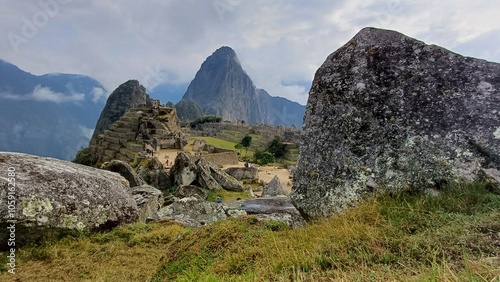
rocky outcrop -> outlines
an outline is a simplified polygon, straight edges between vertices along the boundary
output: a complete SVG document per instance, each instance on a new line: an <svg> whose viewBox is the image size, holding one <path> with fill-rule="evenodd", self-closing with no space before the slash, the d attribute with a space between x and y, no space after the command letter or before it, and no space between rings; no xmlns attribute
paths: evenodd
<svg viewBox="0 0 500 282"><path fill-rule="evenodd" d="M132 193L138 207L139 213L139 219L141 222L145 222L148 220L152 220L156 218L156 214L162 206L164 202L164 199L161 191L151 186L147 185L142 185L140 186L132 187Z"/></svg>
<svg viewBox="0 0 500 282"><path fill-rule="evenodd" d="M278 176L275 176L264 188L262 192L262 197L282 196L286 195L282 187L279 179Z"/></svg>
<svg viewBox="0 0 500 282"><path fill-rule="evenodd" d="M172 185L171 177L169 172L165 171L163 164L156 158L150 159L148 166L144 166L140 164L137 169L138 176L146 181L146 183L158 189L163 189Z"/></svg>
<svg viewBox="0 0 500 282"><path fill-rule="evenodd" d="M298 211L292 204L290 198L281 196L283 197L269 197L256 199L244 200L220 204L203 200L198 197L188 197L179 199L172 204L159 210L157 216L157 220L172 220L189 227L199 227L212 224L217 221L224 220L231 217L239 217L247 215L253 215L259 220L267 221L271 220L285 223L292 227L299 227L304 225L305 221Z"/></svg>
<svg viewBox="0 0 500 282"><path fill-rule="evenodd" d="M135 173L134 169L127 163L122 161L117 160L113 160L108 163L106 163L103 167L103 169L118 173L122 176L129 181L129 186L132 187L139 186L145 184L145 181Z"/></svg>
<svg viewBox="0 0 500 282"><path fill-rule="evenodd" d="M145 105L150 98L145 89L137 80L129 80L121 85L111 93L101 114L98 120L93 134L91 139L90 144L95 144L100 133L104 133L104 130L109 129L110 125L121 118L129 109L137 107L141 105Z"/></svg>
<svg viewBox="0 0 500 282"><path fill-rule="evenodd" d="M436 186L447 180L461 178L464 169L475 179L479 168L500 169L500 64L464 57L437 46L429 45L393 31L370 28L365 28L346 44L330 55L316 73L309 95L304 123L300 155L294 177L292 196L295 206L308 218L323 217L342 210L361 199L363 194L379 188L394 190L403 189L424 189Z"/></svg>
<svg viewBox="0 0 500 282"><path fill-rule="evenodd" d="M253 180L257 181L258 177L258 168L254 167L231 167L224 170L225 172L233 177L238 180Z"/></svg>
<svg viewBox="0 0 500 282"><path fill-rule="evenodd" d="M174 194L176 197L181 198L195 197L206 201L207 195L200 187L193 185L189 185L187 186L182 186L178 188Z"/></svg>
<svg viewBox="0 0 500 282"><path fill-rule="evenodd" d="M207 161L203 158L200 158L196 163L198 167L199 176L199 180L203 177L203 182L207 183L212 181L212 179L223 189L230 191L240 192L244 190L242 184L237 180L217 167L216 165Z"/></svg>
<svg viewBox="0 0 500 282"><path fill-rule="evenodd" d="M193 121L203 116L203 114L202 110L198 104L194 101L189 99L184 99L180 101L175 105L175 107L177 114L178 118L182 121Z"/></svg>
<svg viewBox="0 0 500 282"><path fill-rule="evenodd" d="M195 197L187 197L179 200L170 205L159 210L157 215L160 220L172 220L180 223L185 226L192 227L199 227L211 224L217 221L227 219L227 215L223 205L212 202L208 202Z"/></svg>
<svg viewBox="0 0 500 282"><path fill-rule="evenodd" d="M136 222L138 218L138 209L131 192L128 181L117 173L89 167L55 159L17 153L0 152L0 169L5 172L11 171L15 174L7 178L7 173L0 177L0 199L9 199L16 203L10 203L4 200L0 201L0 223L2 230L6 230L7 219L16 220L16 246L35 242L47 234L53 234L58 230L93 230L106 229L117 225ZM6 232L1 232L0 240L6 242Z"/></svg>
<svg viewBox="0 0 500 282"><path fill-rule="evenodd" d="M174 184L181 186L185 186L190 185L197 179L197 168L194 162L189 155L181 151L177 156L172 167L170 171Z"/></svg>
<svg viewBox="0 0 500 282"><path fill-rule="evenodd" d="M295 102L279 97L272 97L265 91L261 89L257 89L250 78L243 69L238 59L234 50L229 47L225 46L218 49L210 56L205 61L189 86L182 100L192 100L200 106L204 114L208 114L221 116L224 120L243 120L251 124L263 123L270 124L291 126L293 124L299 127L302 123L305 107Z"/></svg>
<svg viewBox="0 0 500 282"><path fill-rule="evenodd" d="M195 183L206 189L213 190L218 190L223 189L231 191L243 191L244 189L240 182L220 169L214 164L206 160L202 156L195 161L187 154L181 151L177 156L173 166L171 169L171 174L175 184L182 186L190 185Z"/></svg>

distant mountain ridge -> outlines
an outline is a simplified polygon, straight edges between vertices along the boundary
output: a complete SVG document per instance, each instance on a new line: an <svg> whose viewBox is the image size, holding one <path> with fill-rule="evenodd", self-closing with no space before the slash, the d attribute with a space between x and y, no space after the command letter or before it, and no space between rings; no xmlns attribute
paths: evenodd
<svg viewBox="0 0 500 282"><path fill-rule="evenodd" d="M96 80L86 75L53 73L41 75L34 75L21 69L13 64L0 59L0 151L14 151L68 160L73 158L80 147L87 145L106 98L106 89Z"/></svg>
<svg viewBox="0 0 500 282"><path fill-rule="evenodd" d="M294 125L300 127L302 126L302 121L305 111L305 106L281 97L273 97L264 90L256 88L252 80L243 69L237 56L234 50L229 47L225 46L218 49L204 61L195 77L190 84L182 99L189 99L195 101L201 108L204 114L210 114L222 116L225 120L241 120L253 124L263 123L268 124L289 126Z"/></svg>

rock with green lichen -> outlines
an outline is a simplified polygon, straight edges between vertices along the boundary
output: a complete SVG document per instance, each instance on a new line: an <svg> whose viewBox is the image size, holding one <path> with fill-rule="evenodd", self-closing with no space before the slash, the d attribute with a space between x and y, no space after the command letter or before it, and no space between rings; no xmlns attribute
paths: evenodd
<svg viewBox="0 0 500 282"><path fill-rule="evenodd" d="M3 231L14 219L16 230L16 246L32 243L55 236L68 231L87 231L105 229L121 224L132 223L138 219L138 209L127 180L117 173L94 168L60 160L18 153L0 152L0 171L6 172L0 178L0 227ZM0 232L0 240L7 243L7 232Z"/></svg>
<svg viewBox="0 0 500 282"><path fill-rule="evenodd" d="M303 215L309 218L324 217L343 210L375 191L409 189L423 190L440 186L444 182L460 178L468 180L477 180L480 169L484 168L496 170L500 169L500 64L462 56L435 45L428 45L397 32L372 28L365 28L346 44L330 55L316 73L309 95L304 123L300 155L294 177L292 196L294 204Z"/></svg>

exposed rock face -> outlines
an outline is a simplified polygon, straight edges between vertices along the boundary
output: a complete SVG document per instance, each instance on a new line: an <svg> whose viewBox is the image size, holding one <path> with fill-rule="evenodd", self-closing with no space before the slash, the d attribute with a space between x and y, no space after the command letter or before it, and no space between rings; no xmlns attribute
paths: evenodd
<svg viewBox="0 0 500 282"><path fill-rule="evenodd" d="M253 82L243 69L233 49L229 47L221 47L208 57L199 70L183 96L183 100L188 99L195 101L201 108L204 114L210 114L222 116L225 120L242 120L252 124L261 123L281 125L285 125L289 126L293 124L300 126L305 109L304 106L281 97L271 97L266 91L256 88Z"/></svg>
<svg viewBox="0 0 500 282"><path fill-rule="evenodd" d="M274 220L283 222L293 227L299 227L304 225L305 221L297 209L293 205L290 198L285 196L279 196L277 197L271 197L259 198L241 201L238 201L232 205L233 208L244 211L248 214L254 215L261 220Z"/></svg>
<svg viewBox="0 0 500 282"><path fill-rule="evenodd" d="M262 197L269 196L281 196L286 195L283 189L279 180L278 176L275 176L264 188L262 192Z"/></svg>
<svg viewBox="0 0 500 282"><path fill-rule="evenodd" d="M242 184L237 180L217 167L217 166L209 162L202 158L200 158L196 163L198 166L199 176L198 181L200 178L204 178L203 182L212 182L212 180L223 189L230 191L240 192L244 190Z"/></svg>
<svg viewBox="0 0 500 282"><path fill-rule="evenodd" d="M130 188L131 187L139 186L145 184L145 182L142 178L137 175L133 169L128 163L121 161L117 160L113 160L106 164L103 168L103 169L118 173L122 176L129 181Z"/></svg>
<svg viewBox="0 0 500 282"><path fill-rule="evenodd" d="M189 99L186 99L179 101L175 106L177 113L178 118L182 121L192 121L197 119L198 118L203 116L203 112L199 105L194 101Z"/></svg>
<svg viewBox="0 0 500 282"><path fill-rule="evenodd" d="M180 186L184 186L189 185L195 181L197 177L197 168L193 160L184 152L180 152L177 156L173 165L170 171L171 175L173 179L174 183Z"/></svg>
<svg viewBox="0 0 500 282"><path fill-rule="evenodd" d="M183 186L179 187L175 193L175 196L179 198L183 198L194 197L204 200L206 200L207 196L206 194L200 187L192 185L187 185L189 186Z"/></svg>
<svg viewBox="0 0 500 282"><path fill-rule="evenodd" d="M172 185L171 179L170 177L170 173L165 171L162 163L155 157L151 161L148 167L145 167L141 165L137 168L137 173L139 177L145 180L147 184L159 189L163 189Z"/></svg>
<svg viewBox="0 0 500 282"><path fill-rule="evenodd" d="M283 222L293 227L299 227L304 225L305 221L296 208L293 206L289 197L271 197L239 201L220 204L205 201L197 197L188 197L177 200L172 204L159 210L156 217L160 220L173 220L189 227L199 227L211 224L217 221L224 220L230 217L240 217L250 214L255 216L259 220L273 220Z"/></svg>
<svg viewBox="0 0 500 282"><path fill-rule="evenodd" d="M8 185L9 181L6 175L0 177L0 223L2 230L5 230L6 219L16 219L16 245L36 241L47 232L52 232L56 230L93 230L107 228L122 224L135 222L138 218L138 209L127 180L116 173L60 160L17 153L1 152L0 157L0 170L7 172L10 166L15 169L15 191L13 195L16 202L16 209L10 217L7 201ZM1 232L1 240L5 242L7 233Z"/></svg>
<svg viewBox="0 0 500 282"><path fill-rule="evenodd" d="M123 116L127 110L145 104L150 99L144 87L136 80L130 80L120 85L110 96L109 96L105 106L99 118L90 142L91 145L97 142L98 135L104 132L112 124Z"/></svg>
<svg viewBox="0 0 500 282"><path fill-rule="evenodd" d="M396 32L371 28L365 28L344 46L330 55L316 73L310 93L304 120L304 129L292 195L293 202L304 215L310 218L326 216L343 209L359 199L364 192L381 187L389 189L423 189L435 186L442 181L461 177L464 170L473 178L477 176L477 169L472 170L467 168L500 168L500 64L464 57L437 46L425 44Z"/></svg>
<svg viewBox="0 0 500 282"><path fill-rule="evenodd" d="M249 179L254 180L258 179L258 169L255 167L231 167L224 170L225 172L233 177L238 180Z"/></svg>
<svg viewBox="0 0 500 282"><path fill-rule="evenodd" d="M158 215L159 219L170 219L190 227L199 227L213 223L217 221L227 219L227 215L222 205L220 204L205 201L195 197L190 197L181 199L166 207L159 210Z"/></svg>
<svg viewBox="0 0 500 282"><path fill-rule="evenodd" d="M161 191L151 186L147 185L142 185L140 186L132 187L132 193L135 200L137 204L139 212L139 220L143 222L150 220L155 219L157 211L161 208L164 202L163 196Z"/></svg>
<svg viewBox="0 0 500 282"><path fill-rule="evenodd" d="M203 158L202 157L195 161L184 152L180 152L177 156L173 166L170 171L175 184L182 186L190 185L196 183L205 188L211 190L218 190L223 189L231 191L243 191L244 189L241 183L234 178L218 168L215 164L211 163Z"/></svg>

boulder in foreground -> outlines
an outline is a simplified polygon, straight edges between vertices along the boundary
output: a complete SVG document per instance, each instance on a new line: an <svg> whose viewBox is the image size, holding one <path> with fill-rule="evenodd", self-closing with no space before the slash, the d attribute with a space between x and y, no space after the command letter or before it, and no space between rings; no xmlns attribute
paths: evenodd
<svg viewBox="0 0 500 282"><path fill-rule="evenodd" d="M330 55L317 71L309 94L297 167L291 196L294 204L302 214L308 218L324 217L343 210L362 198L365 193L382 188L386 190L412 189L421 190L438 186L445 182L458 179L471 180L478 179L480 169L500 169L500 64L462 56L435 45L429 45L394 31L371 28L365 28L346 44Z"/></svg>

